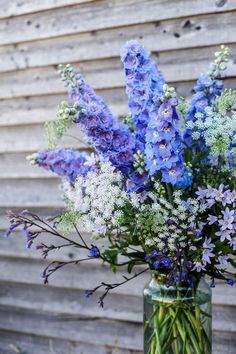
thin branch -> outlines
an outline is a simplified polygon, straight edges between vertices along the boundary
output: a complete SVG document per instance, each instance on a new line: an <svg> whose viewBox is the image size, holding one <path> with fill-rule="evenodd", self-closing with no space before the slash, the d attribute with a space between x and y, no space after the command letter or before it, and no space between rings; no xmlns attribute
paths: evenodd
<svg viewBox="0 0 236 354"><path fill-rule="evenodd" d="M69 261L61 262L63 261L52 261L44 270L42 274L42 278L44 279L44 284L47 284L48 282L48 278L54 273L61 268L67 265L73 264L75 265L81 263L85 261L91 260L95 260L93 259L95 258L89 257L86 258ZM53 265L55 265L55 267L53 268L49 268L53 266Z"/></svg>
<svg viewBox="0 0 236 354"><path fill-rule="evenodd" d="M114 283L114 284L102 282L100 285L91 290L87 290L86 293L86 297L90 297L92 295L98 290L102 288L105 288L105 290L102 296L101 295L98 302L102 308L104 305L104 300L110 291L118 287L123 285L128 282L132 280L149 270L149 268L145 268L145 269L139 272L140 273L135 273L133 276L129 277L129 278L123 275L124 281L118 283Z"/></svg>
<svg viewBox="0 0 236 354"><path fill-rule="evenodd" d="M76 224L74 222L73 225L77 233L85 247L88 248L88 247L81 234L78 229Z"/></svg>

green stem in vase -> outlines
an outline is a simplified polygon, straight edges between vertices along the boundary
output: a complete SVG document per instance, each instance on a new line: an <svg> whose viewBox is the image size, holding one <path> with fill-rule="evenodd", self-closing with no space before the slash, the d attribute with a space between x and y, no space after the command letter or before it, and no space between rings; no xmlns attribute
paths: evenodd
<svg viewBox="0 0 236 354"><path fill-rule="evenodd" d="M156 315L154 318L154 329L156 340L156 350L154 354L162 354L161 349L160 339L159 334L160 326L158 313L157 313L159 309L159 306L157 305L154 306Z"/></svg>

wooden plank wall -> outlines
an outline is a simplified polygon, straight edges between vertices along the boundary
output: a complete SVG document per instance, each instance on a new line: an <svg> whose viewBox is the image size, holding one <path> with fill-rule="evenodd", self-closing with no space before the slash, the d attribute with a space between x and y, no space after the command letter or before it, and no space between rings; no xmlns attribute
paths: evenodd
<svg viewBox="0 0 236 354"><path fill-rule="evenodd" d="M122 71L119 56L121 46L129 39L138 39L153 52L167 80L175 85L180 95L189 95L194 82L200 73L207 68L209 59L220 44L228 44L231 50L231 57L225 83L230 87L236 87L236 0L59 0L0 0L0 194L0 228L2 232L8 224L4 216L6 209L29 208L45 214L54 212L62 206L56 178L50 174L29 165L25 160L26 155L46 146L43 136L43 121L55 119L56 105L67 96L57 74L57 63L72 63L81 70L86 78L108 102L116 115L127 112ZM0 354L142 354L142 290L146 277L109 295L104 311L97 307L96 298L86 302L83 297L83 290L97 284L100 279L112 280L113 276L107 268L96 263L65 269L53 279L50 286L43 286L40 277L40 272L45 264L37 253L26 251L23 236L17 232L10 240L0 239ZM213 354L236 354L236 294L235 289L220 285L214 291L214 349ZM64 145L76 145L83 149L87 145L67 138ZM59 256L69 260L75 256L73 249Z"/></svg>

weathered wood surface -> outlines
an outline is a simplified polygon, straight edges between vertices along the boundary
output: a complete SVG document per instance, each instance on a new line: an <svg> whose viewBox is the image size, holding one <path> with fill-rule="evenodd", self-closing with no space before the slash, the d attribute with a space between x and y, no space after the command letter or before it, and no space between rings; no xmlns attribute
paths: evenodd
<svg viewBox="0 0 236 354"><path fill-rule="evenodd" d="M44 215L54 214L63 207L58 186L58 179L50 173L29 165L24 158L29 154L46 146L46 140L43 134L43 122L56 119L56 105L66 98L66 91L58 78L57 64L70 62L81 71L88 81L107 102L116 116L128 112L121 65L119 56L122 45L129 39L139 39L152 53L168 82L175 86L179 95L190 95L195 81L199 74L208 69L209 61L221 43L229 45L231 56L225 82L228 87L236 87L236 0L170 0L47 0L36 1L14 0L0 0L0 211L0 234L8 226L4 215L7 210L29 208ZM97 296L86 302L82 292L103 280L110 282L121 277L120 271L115 277L107 267L101 266L95 261L75 267L68 267L52 279L50 286L43 286L40 274L46 263L37 251L25 250L25 236L18 232L8 240L0 237L0 354L142 354L142 289L149 276L144 274L141 279L115 291L107 299L104 310L97 307ZM213 292L213 302L214 354L236 354L236 337L236 296L235 289L220 283ZM73 130L80 142L67 136L61 144L82 149L87 148L79 131ZM68 260L78 256L72 248L58 254L53 254L50 260L59 259Z"/></svg>
<svg viewBox="0 0 236 354"><path fill-rule="evenodd" d="M151 0L128 0L124 1L116 0L104 0L90 3L64 7L56 11L52 10L29 14L17 17L13 17L11 20L5 19L0 20L0 44L16 43L26 41L59 36L65 34L82 33L92 31L102 30L108 28L118 27L155 21L155 22L197 14L201 14L206 4L204 0L197 1L193 0L189 1L187 6L184 0L161 1ZM212 9L205 12L228 11L227 7L213 6L214 0L207 3L210 4L206 7ZM235 0L231 0L230 10L236 10L236 5ZM222 20L225 19L222 14Z"/></svg>
<svg viewBox="0 0 236 354"><path fill-rule="evenodd" d="M56 66L49 66L41 69L35 68L31 69L1 73L1 80L2 90L0 93L0 99L5 99L15 97L55 94L65 93L66 91L60 80ZM209 65L204 54L196 50L192 52L193 57L188 61L183 57L183 53L172 52L167 55L163 56L160 62L160 67L167 81L173 83L196 80L200 73L208 70ZM124 77L121 63L119 58L106 59L81 63L75 63L75 68L77 67L84 77L95 89L99 90L119 88L124 86ZM232 56L227 69L226 76L231 78L236 76L236 65L235 61L236 53L236 49L234 45L231 48ZM208 52L210 59L214 58L214 49ZM201 54L203 54L201 59Z"/></svg>
<svg viewBox="0 0 236 354"><path fill-rule="evenodd" d="M162 53L163 51L177 50L177 56L179 51L182 47L187 53L184 60L191 59L191 51L186 49L197 47L197 57L199 57L204 50L208 52L206 59L209 60L209 56L215 48L207 47L207 44L214 45L218 45L224 43L234 43L235 39L234 23L235 21L235 12L231 14L224 14L224 24L226 27L224 32L220 31L219 26L222 20L222 15L217 17L213 15L202 17L178 19L173 21L167 21L163 23L150 23L128 27L126 26L97 32L79 33L75 35L58 37L52 39L38 40L32 42L22 43L0 47L0 71L7 71L32 67L40 67L48 65L58 65L58 52L60 52L60 63L76 62L79 58L81 62L101 58L101 59L115 57L119 56L122 47L125 42L131 38L141 40L146 47L154 52ZM175 53L163 53L163 57L167 56L170 60ZM230 41L227 32L231 32ZM208 43L206 43L206 37L207 35Z"/></svg>

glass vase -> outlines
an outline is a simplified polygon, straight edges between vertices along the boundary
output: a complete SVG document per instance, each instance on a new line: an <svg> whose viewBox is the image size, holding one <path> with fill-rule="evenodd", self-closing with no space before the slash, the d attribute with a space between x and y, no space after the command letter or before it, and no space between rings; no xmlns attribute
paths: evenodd
<svg viewBox="0 0 236 354"><path fill-rule="evenodd" d="M211 295L211 289L203 278L195 288L181 286L171 287L166 287L166 281L165 276L160 276L153 272L152 278L144 290L144 354L211 354L212 334L212 318Z"/></svg>

